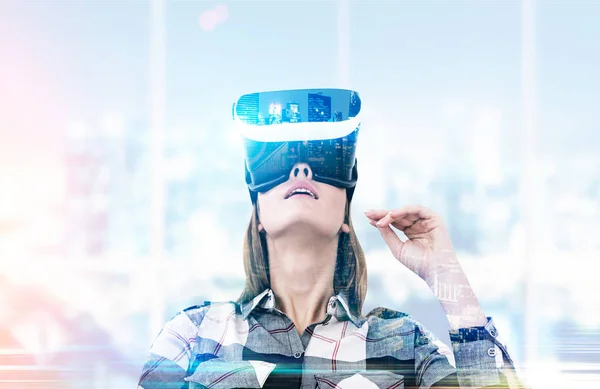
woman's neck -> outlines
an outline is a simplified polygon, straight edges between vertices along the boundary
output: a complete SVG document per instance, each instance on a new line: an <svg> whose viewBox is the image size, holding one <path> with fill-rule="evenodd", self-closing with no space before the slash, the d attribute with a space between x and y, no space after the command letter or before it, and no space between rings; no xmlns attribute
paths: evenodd
<svg viewBox="0 0 600 389"><path fill-rule="evenodd" d="M300 335L312 323L322 321L325 317L327 303L334 292L333 285L337 253L337 238L327 241L317 241L313 240L304 242L297 237L280 237L275 241L267 238L269 254L269 263L271 288L275 295L277 308L286 314L294 323Z"/></svg>

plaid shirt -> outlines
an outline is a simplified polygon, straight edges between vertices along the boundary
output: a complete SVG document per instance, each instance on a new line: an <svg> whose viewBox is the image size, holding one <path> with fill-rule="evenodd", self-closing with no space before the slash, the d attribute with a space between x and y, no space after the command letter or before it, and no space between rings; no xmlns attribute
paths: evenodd
<svg viewBox="0 0 600 389"><path fill-rule="evenodd" d="M292 321L282 312L275 308L275 296L269 288L246 304L209 302L183 310L166 324L154 342L138 383L138 389L253 388L334 388L339 389L362 388L497 387L508 388L506 369L514 369L513 364L490 317L486 326L450 331L453 351L407 314L384 308L376 308L364 317L350 311L345 294L330 297L325 319L308 327L300 336Z"/></svg>

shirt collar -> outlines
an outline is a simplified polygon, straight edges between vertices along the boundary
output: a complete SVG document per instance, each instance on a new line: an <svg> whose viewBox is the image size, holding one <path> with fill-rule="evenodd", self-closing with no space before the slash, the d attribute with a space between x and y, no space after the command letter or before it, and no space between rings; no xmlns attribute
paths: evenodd
<svg viewBox="0 0 600 389"><path fill-rule="evenodd" d="M350 309L348 295L347 291L343 291L334 296L331 296L327 305L327 314L334 316L339 321L343 321L350 320L355 326L359 327L362 325L363 319L360 314ZM252 311L253 311L258 307L271 312L275 309L275 296L273 291L269 287L251 300L241 304L241 311L243 319L246 320Z"/></svg>

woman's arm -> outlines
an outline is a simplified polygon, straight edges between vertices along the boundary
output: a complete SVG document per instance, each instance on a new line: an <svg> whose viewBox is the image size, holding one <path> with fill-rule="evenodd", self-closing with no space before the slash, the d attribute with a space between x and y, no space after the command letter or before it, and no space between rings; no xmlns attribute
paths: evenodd
<svg viewBox="0 0 600 389"><path fill-rule="evenodd" d="M521 389L525 388L518 378L514 364L501 337L491 317L486 317L476 297L466 276L459 263L453 250L438 250L430 257L434 262L446 264L435 272L433 279L425 279L440 303L450 324L450 338L455 361L456 373L449 376L435 383L432 387L463 388L479 387L513 389Z"/></svg>
<svg viewBox="0 0 600 389"><path fill-rule="evenodd" d="M433 335L421 327L422 335L416 338L415 353L421 357L417 367L418 386L427 387L436 383L437 387L494 387L515 389L524 387L516 377L514 364L501 340L491 318L485 316L474 294L454 251L450 238L442 218L430 209L417 205L411 205L393 211L381 210L372 210L365 213L371 224L377 227L395 258L425 281L438 299L447 316L451 326L450 335L456 373L448 375L448 362L441 358L438 349L441 344ZM403 242L393 230L392 226L404 233L409 240Z"/></svg>
<svg viewBox="0 0 600 389"><path fill-rule="evenodd" d="M491 317L486 317L473 292L465 274L456 261L452 261L455 268L438 275L437 280L429 285L438 299L450 323L450 337L456 363L457 372L455 377L449 377L433 387L447 387L454 382L455 387L492 387L516 389L525 387L518 378L514 364L497 330ZM489 381L498 381L494 383L485 384ZM453 251L445 255L454 255Z"/></svg>
<svg viewBox="0 0 600 389"><path fill-rule="evenodd" d="M476 297L466 276L459 263L453 250L449 249L440 249L431 255L432 262L446 264L434 273L433 279L425 279L440 303L450 323L450 338L455 361L456 373L449 376L435 383L432 387L485 387L515 389L525 388L516 375L516 369L505 344L502 340L491 317L486 317Z"/></svg>
<svg viewBox="0 0 600 389"><path fill-rule="evenodd" d="M515 367L504 343L500 340L492 319L488 317L488 321L485 326L460 329L449 332L452 343L452 350L450 350L431 333L419 325L416 330L415 347L415 355L419 356L419 362L416 367L417 387L462 388L488 388L521 389L527 388L521 382L516 374ZM446 374L450 369L448 365L452 365L454 371L450 374Z"/></svg>
<svg viewBox="0 0 600 389"><path fill-rule="evenodd" d="M414 325L414 353L415 357L414 388L427 388L431 387L448 388L487 388L524 389L525 387L519 380L515 371L515 367L505 345L501 340L492 318L486 318L487 322L482 326L450 330L450 337L452 344L451 349L417 321Z"/></svg>

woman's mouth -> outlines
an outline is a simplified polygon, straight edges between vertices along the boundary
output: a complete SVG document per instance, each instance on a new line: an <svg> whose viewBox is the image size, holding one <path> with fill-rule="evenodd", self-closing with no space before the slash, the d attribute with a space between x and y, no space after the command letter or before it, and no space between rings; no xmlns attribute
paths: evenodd
<svg viewBox="0 0 600 389"><path fill-rule="evenodd" d="M311 191L305 188L297 188L290 192L285 198L286 199L287 199L293 196L298 195L309 196L313 198L313 199L317 199L316 195Z"/></svg>

